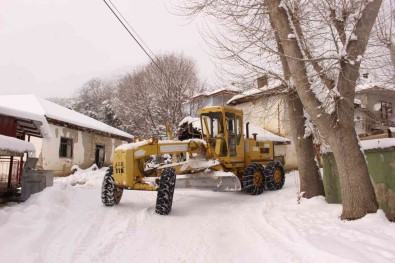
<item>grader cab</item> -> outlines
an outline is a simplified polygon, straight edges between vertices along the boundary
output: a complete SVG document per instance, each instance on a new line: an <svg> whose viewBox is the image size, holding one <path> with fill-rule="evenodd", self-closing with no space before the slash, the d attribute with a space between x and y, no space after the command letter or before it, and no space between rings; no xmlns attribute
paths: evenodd
<svg viewBox="0 0 395 263"><path fill-rule="evenodd" d="M105 206L112 206L119 203L124 189L133 190L140 190L157 191L156 212L163 215L170 213L172 206L172 201L175 188L187 188L208 189L216 191L238 191L242 190L252 195L259 195L265 190L277 190L283 187L285 179L284 168L279 161L274 160L274 145L272 141L258 141L254 138L249 138L248 127L246 125L246 137L243 131L243 111L227 107L210 107L199 110L201 126L201 139L192 139L181 141L170 140L160 141L153 139L119 146L115 151L113 163L104 176L102 188L102 201ZM170 155L173 163L162 163L154 165L149 163L150 157L159 155Z"/></svg>

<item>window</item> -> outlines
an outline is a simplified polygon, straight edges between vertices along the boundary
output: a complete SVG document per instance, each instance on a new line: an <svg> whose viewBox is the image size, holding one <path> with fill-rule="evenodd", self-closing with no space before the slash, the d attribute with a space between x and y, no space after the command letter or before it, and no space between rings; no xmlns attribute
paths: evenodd
<svg viewBox="0 0 395 263"><path fill-rule="evenodd" d="M226 123L228 131L228 137L229 141L228 141L230 153L230 156L236 156L236 145L237 137L236 130L237 132L237 127L235 115L236 114L227 112L225 113L226 119Z"/></svg>
<svg viewBox="0 0 395 263"><path fill-rule="evenodd" d="M210 138L210 144L215 151L219 156L227 156L227 152L228 152L226 143L225 138L223 117L221 112L210 112L201 115L201 119L203 135L205 137L209 132Z"/></svg>
<svg viewBox="0 0 395 263"><path fill-rule="evenodd" d="M242 121L241 116L237 116L236 119L236 127L237 141L238 146L240 143L241 138L242 134Z"/></svg>
<svg viewBox="0 0 395 263"><path fill-rule="evenodd" d="M102 168L103 164L104 164L105 156L105 149L103 145L96 145L95 154L95 162L98 167L98 168Z"/></svg>
<svg viewBox="0 0 395 263"><path fill-rule="evenodd" d="M381 114L381 118L386 119L388 119L392 114L392 103L385 102L381 102L381 106L380 110Z"/></svg>
<svg viewBox="0 0 395 263"><path fill-rule="evenodd" d="M67 138L61 137L60 142L59 153L59 157L61 157L72 158L73 152L73 140L69 138Z"/></svg>

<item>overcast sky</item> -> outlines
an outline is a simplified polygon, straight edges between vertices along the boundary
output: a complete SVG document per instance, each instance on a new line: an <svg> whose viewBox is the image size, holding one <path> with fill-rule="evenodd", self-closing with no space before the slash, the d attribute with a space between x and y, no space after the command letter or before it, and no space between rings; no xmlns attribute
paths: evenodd
<svg viewBox="0 0 395 263"><path fill-rule="evenodd" d="M44 98L49 97L70 97L87 81L94 77L111 76L149 62L148 58L113 15L102 0L0 0L0 94L21 94L32 93ZM208 49L198 31L199 21L192 23L187 23L186 19L172 14L167 10L172 9L168 0L112 0L134 29L154 53L167 52L182 52L187 56L193 57L196 61L203 78L212 82L214 66L209 60Z"/></svg>

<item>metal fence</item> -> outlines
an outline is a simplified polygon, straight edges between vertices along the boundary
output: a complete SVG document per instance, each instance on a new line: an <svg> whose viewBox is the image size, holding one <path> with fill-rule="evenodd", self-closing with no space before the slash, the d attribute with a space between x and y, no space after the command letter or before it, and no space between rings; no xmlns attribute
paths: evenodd
<svg viewBox="0 0 395 263"><path fill-rule="evenodd" d="M16 187L20 187L21 183L21 162L20 160L9 157L0 157L0 184L6 186L8 187L6 188ZM10 173L10 166L12 166L11 172L11 176Z"/></svg>

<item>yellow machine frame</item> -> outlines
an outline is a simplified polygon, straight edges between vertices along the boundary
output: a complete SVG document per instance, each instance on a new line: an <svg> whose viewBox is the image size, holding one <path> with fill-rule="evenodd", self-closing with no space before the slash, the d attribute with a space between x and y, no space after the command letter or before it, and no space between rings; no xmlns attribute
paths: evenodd
<svg viewBox="0 0 395 263"><path fill-rule="evenodd" d="M274 160L274 147L272 141L257 141L251 138L244 138L243 121L243 112L237 109L228 107L210 107L201 109L199 113L201 119L202 135L202 139L193 139L185 141L158 141L154 139L120 146L115 150L113 162L113 172L115 184L120 188L155 191L157 187L153 184L148 183L143 179L150 176L155 177L159 175L165 167L172 167L176 169L177 174L195 173L209 168L212 170L222 170L232 172L241 179L245 167L252 163L266 164ZM164 154L171 154L174 156L188 153L189 156L201 155L205 155L206 159L215 159L219 162L210 163L199 168L193 167L184 162L163 165L150 171L144 170L145 162L146 157L153 155Z"/></svg>

